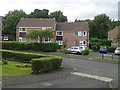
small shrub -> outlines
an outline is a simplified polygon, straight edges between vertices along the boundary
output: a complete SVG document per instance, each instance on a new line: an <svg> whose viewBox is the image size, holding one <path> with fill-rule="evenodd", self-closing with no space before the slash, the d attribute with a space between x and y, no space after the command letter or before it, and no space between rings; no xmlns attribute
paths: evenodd
<svg viewBox="0 0 120 90"><path fill-rule="evenodd" d="M82 50L82 55L89 55L90 51L91 50L87 49L83 51Z"/></svg>
<svg viewBox="0 0 120 90"><path fill-rule="evenodd" d="M92 47L91 45L91 49L94 51L98 51L98 46L97 45L93 45Z"/></svg>
<svg viewBox="0 0 120 90"><path fill-rule="evenodd" d="M116 48L114 47L108 47L108 51L110 52L114 52Z"/></svg>
<svg viewBox="0 0 120 90"><path fill-rule="evenodd" d="M5 65L3 64L8 64L7 60L2 60L2 64Z"/></svg>

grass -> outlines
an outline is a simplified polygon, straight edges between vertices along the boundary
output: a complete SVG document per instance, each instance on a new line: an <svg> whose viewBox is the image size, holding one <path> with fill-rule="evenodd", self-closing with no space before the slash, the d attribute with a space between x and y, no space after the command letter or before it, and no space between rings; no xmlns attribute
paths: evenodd
<svg viewBox="0 0 120 90"><path fill-rule="evenodd" d="M24 68L16 67L16 64L23 64L20 62L12 61L8 61L8 64L6 64L2 65L2 76L21 76L30 75L32 71L31 68Z"/></svg>

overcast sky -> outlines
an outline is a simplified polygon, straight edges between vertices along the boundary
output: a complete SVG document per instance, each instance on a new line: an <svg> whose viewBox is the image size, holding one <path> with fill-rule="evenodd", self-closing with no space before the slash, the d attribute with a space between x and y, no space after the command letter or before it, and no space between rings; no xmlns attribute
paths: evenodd
<svg viewBox="0 0 120 90"><path fill-rule="evenodd" d="M29 14L29 13L34 11L34 9L47 9L50 11L48 12L53 12L59 10L61 10L66 17L67 15L68 21L73 21L77 18L78 19L83 19L81 20L88 19L93 19L94 17L95 16L102 13L106 13L111 19L118 19L118 3L120 0L1 0L0 3L0 16L5 16L5 14L7 14L10 10L14 11L12 10L18 9L20 10L21 9L28 14Z"/></svg>

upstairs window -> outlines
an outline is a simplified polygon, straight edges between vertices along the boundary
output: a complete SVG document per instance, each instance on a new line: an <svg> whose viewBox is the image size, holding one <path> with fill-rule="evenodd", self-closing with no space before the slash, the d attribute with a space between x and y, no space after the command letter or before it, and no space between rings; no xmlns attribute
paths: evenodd
<svg viewBox="0 0 120 90"><path fill-rule="evenodd" d="M19 32L26 32L26 29L24 28L19 28Z"/></svg>
<svg viewBox="0 0 120 90"><path fill-rule="evenodd" d="M50 38L49 37L45 37L44 40L44 42L51 42Z"/></svg>
<svg viewBox="0 0 120 90"><path fill-rule="evenodd" d="M63 36L63 32L61 31L56 31L56 36Z"/></svg>
<svg viewBox="0 0 120 90"><path fill-rule="evenodd" d="M82 31L80 31L76 34L79 36L82 36Z"/></svg>
<svg viewBox="0 0 120 90"><path fill-rule="evenodd" d="M87 36L87 32L85 31L83 31L83 36Z"/></svg>

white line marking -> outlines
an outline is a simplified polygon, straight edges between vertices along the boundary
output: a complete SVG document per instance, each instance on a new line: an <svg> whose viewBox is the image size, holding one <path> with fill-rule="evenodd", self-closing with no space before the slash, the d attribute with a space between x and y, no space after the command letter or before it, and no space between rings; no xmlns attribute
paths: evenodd
<svg viewBox="0 0 120 90"><path fill-rule="evenodd" d="M109 82L113 80L110 78L100 76L87 74L85 73L73 72L71 74L83 77L85 77L98 80L106 82Z"/></svg>

